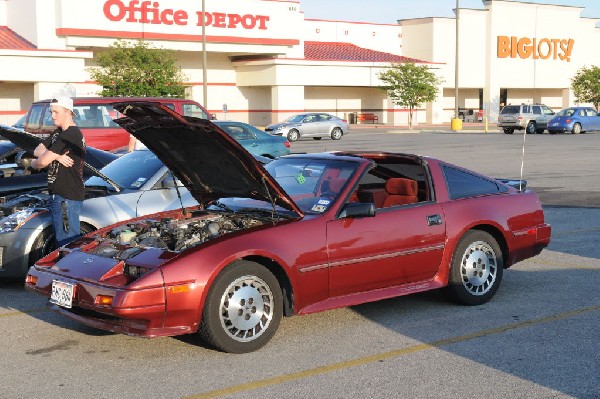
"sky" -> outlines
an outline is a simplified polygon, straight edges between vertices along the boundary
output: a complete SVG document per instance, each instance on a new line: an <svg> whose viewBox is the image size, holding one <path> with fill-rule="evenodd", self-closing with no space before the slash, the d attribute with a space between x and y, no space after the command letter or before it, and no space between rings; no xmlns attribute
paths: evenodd
<svg viewBox="0 0 600 399"><path fill-rule="evenodd" d="M362 0L299 0L300 8L308 19L319 19L392 24L396 24L398 19L405 19L429 17L454 17L453 9L456 5L456 0L372 0L368 1ZM585 7L581 14L583 17L600 18L600 0L525 0L524 2L534 3L568 5L572 6ZM460 8L484 9L482 0L459 0Z"/></svg>

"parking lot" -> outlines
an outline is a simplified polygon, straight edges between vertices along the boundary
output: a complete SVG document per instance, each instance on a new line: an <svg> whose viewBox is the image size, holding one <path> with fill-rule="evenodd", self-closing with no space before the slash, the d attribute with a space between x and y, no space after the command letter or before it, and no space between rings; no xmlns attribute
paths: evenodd
<svg viewBox="0 0 600 399"><path fill-rule="evenodd" d="M340 140L303 140L292 143L292 152L347 150L381 150L429 155L496 177L523 178L539 194L553 232L551 245L538 256L518 264L506 272L501 286L493 301L478 307L463 307L447 302L439 292L430 292L310 315L284 319L273 341L257 352L241 355L224 354L206 348L194 337L145 339L113 334L85 327L46 310L44 299L24 291L21 283L0 282L0 333L4 340L0 354L0 398L45 398L55 396L78 398L204 398L215 397L248 398L564 398L600 398L600 244L600 133L522 136L472 130L456 133L433 129L410 134L392 129L356 127Z"/></svg>

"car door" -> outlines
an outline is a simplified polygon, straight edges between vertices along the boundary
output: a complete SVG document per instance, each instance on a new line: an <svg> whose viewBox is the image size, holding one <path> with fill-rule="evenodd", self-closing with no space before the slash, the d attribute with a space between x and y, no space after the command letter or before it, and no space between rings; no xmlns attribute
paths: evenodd
<svg viewBox="0 0 600 399"><path fill-rule="evenodd" d="M586 114L587 127L583 130L588 131L593 131L600 130L600 114L591 108L583 110Z"/></svg>
<svg viewBox="0 0 600 399"><path fill-rule="evenodd" d="M318 134L318 125L317 121L318 119L316 114L307 114L304 118L300 127L300 132L301 136L313 136Z"/></svg>
<svg viewBox="0 0 600 399"><path fill-rule="evenodd" d="M378 210L374 217L332 220L327 223L327 247L329 255L330 296L334 297L389 287L424 280L431 279L439 270L445 242L445 223L443 219L441 207L434 202L414 205L407 205Z"/></svg>

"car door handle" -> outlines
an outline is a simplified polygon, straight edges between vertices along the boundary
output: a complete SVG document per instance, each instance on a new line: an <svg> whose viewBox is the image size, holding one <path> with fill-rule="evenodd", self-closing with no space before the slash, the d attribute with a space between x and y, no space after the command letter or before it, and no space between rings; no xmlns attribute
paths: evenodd
<svg viewBox="0 0 600 399"><path fill-rule="evenodd" d="M438 214L434 215L431 215L427 216L427 220L428 226L439 225L443 224L442 223L442 219L440 215Z"/></svg>

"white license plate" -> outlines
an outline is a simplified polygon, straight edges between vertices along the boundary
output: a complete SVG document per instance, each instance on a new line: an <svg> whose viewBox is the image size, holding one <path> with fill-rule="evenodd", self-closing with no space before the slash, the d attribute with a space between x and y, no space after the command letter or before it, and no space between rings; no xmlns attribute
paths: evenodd
<svg viewBox="0 0 600 399"><path fill-rule="evenodd" d="M560 125L558 124L560 123L556 123L556 122L551 125L556 126Z"/></svg>
<svg viewBox="0 0 600 399"><path fill-rule="evenodd" d="M62 307L68 308L72 307L73 298L75 291L75 285L57 280L53 280L52 285L52 289L51 293L50 302Z"/></svg>

